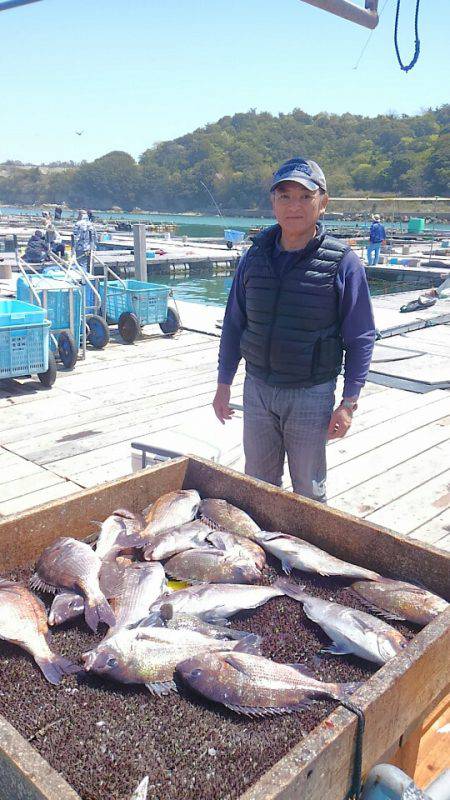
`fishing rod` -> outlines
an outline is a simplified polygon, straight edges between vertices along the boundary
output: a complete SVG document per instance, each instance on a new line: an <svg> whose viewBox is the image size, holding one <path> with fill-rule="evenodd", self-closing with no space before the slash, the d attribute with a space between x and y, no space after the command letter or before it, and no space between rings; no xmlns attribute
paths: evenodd
<svg viewBox="0 0 450 800"><path fill-rule="evenodd" d="M205 189L208 193L212 200L215 206L220 217L223 219L223 216L217 203L212 193L204 182L200 180L200 183Z"/></svg>

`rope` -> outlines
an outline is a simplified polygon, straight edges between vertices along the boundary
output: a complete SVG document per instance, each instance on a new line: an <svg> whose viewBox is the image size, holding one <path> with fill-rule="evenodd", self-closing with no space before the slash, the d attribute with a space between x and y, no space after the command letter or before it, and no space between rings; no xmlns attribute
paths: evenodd
<svg viewBox="0 0 450 800"><path fill-rule="evenodd" d="M418 19L420 3L420 0L416 0L415 21L414 20L415 32L415 51L412 59L408 65L404 65L400 55L398 43L398 26L401 0L397 0L396 14L395 19L394 42L397 59L400 66L403 71L407 72L414 67L418 60L420 52L420 42L418 30Z"/></svg>
<svg viewBox="0 0 450 800"><path fill-rule="evenodd" d="M364 712L350 701L339 700L340 704L348 710L354 713L357 717L357 725L355 749L353 772L351 788L347 796L349 800L359 800L362 788L362 763L363 737L365 725L365 719Z"/></svg>

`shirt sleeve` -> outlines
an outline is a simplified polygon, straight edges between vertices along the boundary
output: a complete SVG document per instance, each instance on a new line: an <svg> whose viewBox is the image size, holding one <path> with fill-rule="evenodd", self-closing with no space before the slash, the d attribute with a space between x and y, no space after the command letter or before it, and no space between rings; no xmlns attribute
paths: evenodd
<svg viewBox="0 0 450 800"><path fill-rule="evenodd" d="M369 369L375 341L375 325L369 288L364 267L358 256L353 251L349 251L342 259L336 278L336 282L339 298L339 313L341 328L341 334L345 351L344 368L344 397L358 397L366 379Z"/></svg>
<svg viewBox="0 0 450 800"><path fill-rule="evenodd" d="M246 253L241 258L233 280L226 307L223 323L219 351L218 382L231 385L238 367L241 358L240 341L243 332L246 326L245 289L243 280L246 260Z"/></svg>

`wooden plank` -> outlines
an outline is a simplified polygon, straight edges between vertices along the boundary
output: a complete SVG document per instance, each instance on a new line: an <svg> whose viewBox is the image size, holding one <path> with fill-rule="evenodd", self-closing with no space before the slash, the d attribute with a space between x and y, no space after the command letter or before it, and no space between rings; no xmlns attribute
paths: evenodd
<svg viewBox="0 0 450 800"><path fill-rule="evenodd" d="M0 516L7 516L21 512L62 497L66 497L80 490L80 487L74 483L68 481L64 481L37 491L28 493L22 497L17 497L11 500L7 500L4 502L0 502Z"/></svg>
<svg viewBox="0 0 450 800"><path fill-rule="evenodd" d="M450 769L450 701L448 695L440 706L437 718L433 714L433 721L429 726L425 720L422 736L420 741L416 769L414 773L414 780L420 788L425 789L431 781L435 779L443 769Z"/></svg>
<svg viewBox="0 0 450 800"><path fill-rule="evenodd" d="M131 459L131 447L128 446L129 454L126 458L118 459L108 465L108 469L103 465L78 473L73 476L74 481L81 486L87 488L94 487L108 481L128 475L132 472Z"/></svg>
<svg viewBox="0 0 450 800"><path fill-rule="evenodd" d="M428 424L448 415L449 409L448 397L417 410L412 417L410 414L400 415L394 419L376 425L368 430L360 432L351 437L337 440L328 450L328 464L330 468L350 460L363 453L374 449L385 443L399 438L412 430L419 430Z"/></svg>
<svg viewBox="0 0 450 800"><path fill-rule="evenodd" d="M435 423L426 427L426 436L418 437L417 432L407 434L400 439L380 447L376 451L364 454L330 471L327 480L327 494L332 506L358 516L365 516L410 491L443 472L450 461L450 417L447 417L447 428Z"/></svg>
<svg viewBox="0 0 450 800"><path fill-rule="evenodd" d="M406 495L386 505L367 516L366 519L376 524L390 527L402 534L407 534L417 530L420 525L437 516L443 511L450 507L450 470L448 469L440 475L428 481Z"/></svg>
<svg viewBox="0 0 450 800"><path fill-rule="evenodd" d="M45 470L42 469L32 475L28 476L23 476L14 480L9 480L0 484L0 512L3 504L16 498L22 498L31 493L35 493L41 490L62 483L66 483L63 479Z"/></svg>
<svg viewBox="0 0 450 800"><path fill-rule="evenodd" d="M449 552L450 552L450 535L448 532L445 536L437 540L435 544L438 548L445 550Z"/></svg>

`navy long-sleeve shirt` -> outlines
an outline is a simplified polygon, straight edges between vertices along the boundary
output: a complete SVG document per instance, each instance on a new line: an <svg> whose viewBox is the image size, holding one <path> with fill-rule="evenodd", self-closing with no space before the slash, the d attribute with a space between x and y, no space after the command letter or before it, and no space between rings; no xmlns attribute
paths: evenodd
<svg viewBox="0 0 450 800"><path fill-rule="evenodd" d="M344 368L344 397L357 397L365 381L369 368L375 340L375 326L369 290L364 267L356 253L350 250L342 257L336 277L336 287L338 295L338 310L341 334L345 351ZM231 385L241 358L240 341L242 334L246 327L246 307L244 279L246 266L246 253L241 259L235 274L228 300L224 318L219 353L219 365L218 382ZM277 240L272 255L272 265L280 276L297 260L301 251L284 251Z"/></svg>

